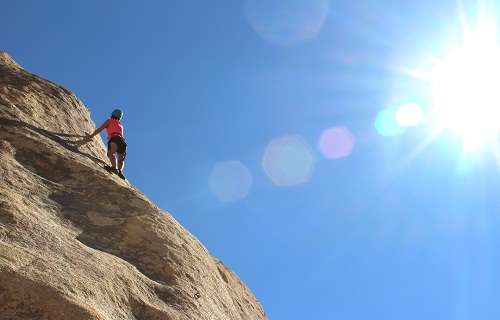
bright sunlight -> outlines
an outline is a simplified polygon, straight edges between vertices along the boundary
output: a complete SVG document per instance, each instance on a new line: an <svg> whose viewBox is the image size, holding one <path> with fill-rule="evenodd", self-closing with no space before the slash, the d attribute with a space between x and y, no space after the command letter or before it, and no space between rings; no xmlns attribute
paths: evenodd
<svg viewBox="0 0 500 320"><path fill-rule="evenodd" d="M450 129L459 133L463 136L465 149L476 149L488 142L493 143L497 141L497 136L500 131L500 50L495 23L481 21L475 31L464 34L464 46L451 53L448 58L440 63L431 75L434 97L434 106L432 114L443 129Z"/></svg>

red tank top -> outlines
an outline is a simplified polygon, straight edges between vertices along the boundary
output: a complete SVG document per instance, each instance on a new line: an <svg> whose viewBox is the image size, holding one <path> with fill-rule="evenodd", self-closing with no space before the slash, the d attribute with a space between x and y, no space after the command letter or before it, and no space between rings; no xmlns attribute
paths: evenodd
<svg viewBox="0 0 500 320"><path fill-rule="evenodd" d="M110 117L108 127L107 125L106 130L108 136L108 140L112 135L118 135L122 137L123 137L123 127L119 120L112 118L111 119Z"/></svg>

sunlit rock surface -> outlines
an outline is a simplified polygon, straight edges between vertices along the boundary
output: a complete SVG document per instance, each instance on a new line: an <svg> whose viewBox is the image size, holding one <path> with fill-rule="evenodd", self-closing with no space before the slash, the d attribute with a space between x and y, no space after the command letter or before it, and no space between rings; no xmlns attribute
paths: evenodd
<svg viewBox="0 0 500 320"><path fill-rule="evenodd" d="M128 183L102 169L107 160L103 143L98 138L85 144L82 135L96 129L88 110L70 91L24 70L4 52L0 51L0 319L229 319L267 319L262 307L242 281L221 262L211 256L200 242L180 225L166 212L159 209L144 195Z"/></svg>

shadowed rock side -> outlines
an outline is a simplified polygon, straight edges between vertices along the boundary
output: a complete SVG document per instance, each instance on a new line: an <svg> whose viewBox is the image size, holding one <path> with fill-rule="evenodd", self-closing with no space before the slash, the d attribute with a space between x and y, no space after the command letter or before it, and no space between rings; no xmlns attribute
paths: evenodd
<svg viewBox="0 0 500 320"><path fill-rule="evenodd" d="M93 131L95 127L88 109L68 90L28 72L15 63L5 52L0 51L0 319L246 319L267 319L263 309L247 287L221 262L211 257L202 244L181 226L166 212L159 209L146 197L126 181L107 173L101 166L107 162L105 145L98 138L86 143L82 134Z"/></svg>

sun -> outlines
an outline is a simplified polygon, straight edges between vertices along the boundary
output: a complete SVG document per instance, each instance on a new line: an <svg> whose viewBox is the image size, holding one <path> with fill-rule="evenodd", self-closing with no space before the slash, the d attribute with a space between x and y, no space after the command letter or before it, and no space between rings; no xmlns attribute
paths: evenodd
<svg viewBox="0 0 500 320"><path fill-rule="evenodd" d="M431 80L433 95L433 106L431 113L443 130L448 129L462 135L465 147L469 149L476 149L488 142L492 143L497 141L497 137L500 131L500 48L498 42L497 28L495 24L482 21L474 32L467 32L464 36L464 43L462 47L456 49L445 59L439 62L431 75Z"/></svg>

